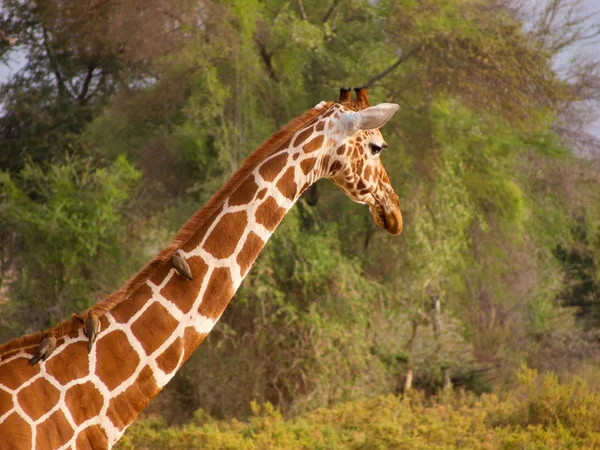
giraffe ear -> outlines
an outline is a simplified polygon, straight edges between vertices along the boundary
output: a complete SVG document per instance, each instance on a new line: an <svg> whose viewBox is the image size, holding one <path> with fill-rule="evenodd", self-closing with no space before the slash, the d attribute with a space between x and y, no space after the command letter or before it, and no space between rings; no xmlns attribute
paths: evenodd
<svg viewBox="0 0 600 450"><path fill-rule="evenodd" d="M357 112L348 112L343 115L342 119L346 124L349 134L353 134L361 130L366 130L378 128L384 125L399 108L399 104L386 103L382 103L375 106L366 108Z"/></svg>
<svg viewBox="0 0 600 450"><path fill-rule="evenodd" d="M357 114L357 123L358 129L367 130L382 127L399 108L399 104L387 103L380 103L380 104L360 110Z"/></svg>
<svg viewBox="0 0 600 450"><path fill-rule="evenodd" d="M386 103L382 103L375 106L366 108L357 112L351 112L345 113L342 117L350 134L353 134L360 130L367 130L382 127L399 108L399 104Z"/></svg>

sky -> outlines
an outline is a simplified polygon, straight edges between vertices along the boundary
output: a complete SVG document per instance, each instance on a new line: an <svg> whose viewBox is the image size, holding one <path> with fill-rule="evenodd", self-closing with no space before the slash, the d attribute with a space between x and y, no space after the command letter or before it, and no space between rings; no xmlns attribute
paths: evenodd
<svg viewBox="0 0 600 450"><path fill-rule="evenodd" d="M555 62L556 68L567 64L571 56L578 51L584 52L586 54L591 54L600 55L600 39L596 39L595 42L592 42L586 45L575 46L557 57ZM597 15L590 21L589 25L600 29L600 0L583 0L582 3L583 12L586 14L591 14L595 13ZM600 140L600 111L597 111L597 116L596 120L588 125L587 130L590 133Z"/></svg>
<svg viewBox="0 0 600 450"><path fill-rule="evenodd" d="M15 72L23 66L24 62L24 58L22 53L13 51L10 55L10 60L8 64L0 62L0 83L3 83L7 79Z"/></svg>
<svg viewBox="0 0 600 450"><path fill-rule="evenodd" d="M17 46L17 50L12 52L8 64L0 63L0 83L2 83L23 66L25 62L24 53L19 51ZM566 64L574 53L580 51L591 54L600 54L600 38L596 42L583 46L574 46L563 53L556 60L556 66L559 67ZM582 4L583 12L587 14L594 13L599 14L591 20L590 26L595 26L600 28L600 0L582 0ZM600 117L596 121L589 126L589 131L600 139ZM533 0L532 4L539 4L549 0Z"/></svg>

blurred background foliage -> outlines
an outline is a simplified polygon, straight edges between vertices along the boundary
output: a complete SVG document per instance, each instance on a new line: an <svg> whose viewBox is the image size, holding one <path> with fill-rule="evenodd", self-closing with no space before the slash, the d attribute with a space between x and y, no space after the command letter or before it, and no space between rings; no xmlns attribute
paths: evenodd
<svg viewBox="0 0 600 450"><path fill-rule="evenodd" d="M0 85L0 340L46 327L106 296L154 255L181 225L230 176L253 149L292 118L322 100L335 99L340 86L368 84L371 102L392 101L402 106L383 132L389 146L382 158L400 198L406 226L400 238L377 231L366 209L353 203L331 184L323 181L310 190L284 220L213 332L148 410L170 423L187 422L199 408L218 419L252 417L251 401L269 402L287 416L346 401L420 388L428 395L455 387L479 393L514 389L520 364L564 377L578 373L587 380L598 377L600 314L600 162L598 140L581 130L599 97L599 59L572 57L561 75L553 62L569 47L594 37L578 0L554 0L532 14L526 4L508 0L300 0L283 2L272 0L135 0L93 1L5 0L0 11L0 58L6 62L15 51L25 55L25 66Z"/></svg>

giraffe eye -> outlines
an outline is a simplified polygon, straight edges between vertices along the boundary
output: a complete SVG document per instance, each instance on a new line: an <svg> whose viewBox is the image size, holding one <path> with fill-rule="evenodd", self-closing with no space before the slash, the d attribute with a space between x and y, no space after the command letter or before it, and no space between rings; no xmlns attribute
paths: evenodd
<svg viewBox="0 0 600 450"><path fill-rule="evenodd" d="M370 147L373 155L376 155L381 152L384 147L384 146L374 143L370 143Z"/></svg>

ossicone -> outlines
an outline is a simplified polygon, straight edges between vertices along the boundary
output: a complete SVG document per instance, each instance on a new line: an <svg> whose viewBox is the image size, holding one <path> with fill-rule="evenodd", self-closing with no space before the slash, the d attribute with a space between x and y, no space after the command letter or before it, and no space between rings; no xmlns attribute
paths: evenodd
<svg viewBox="0 0 600 450"><path fill-rule="evenodd" d="M355 90L356 96L356 103L358 103L359 109L369 108L370 104L368 98L367 92L367 88L365 87L357 87L353 90Z"/></svg>
<svg viewBox="0 0 600 450"><path fill-rule="evenodd" d="M349 88L341 87L340 90L339 103L349 103L352 101L351 94L351 88Z"/></svg>

